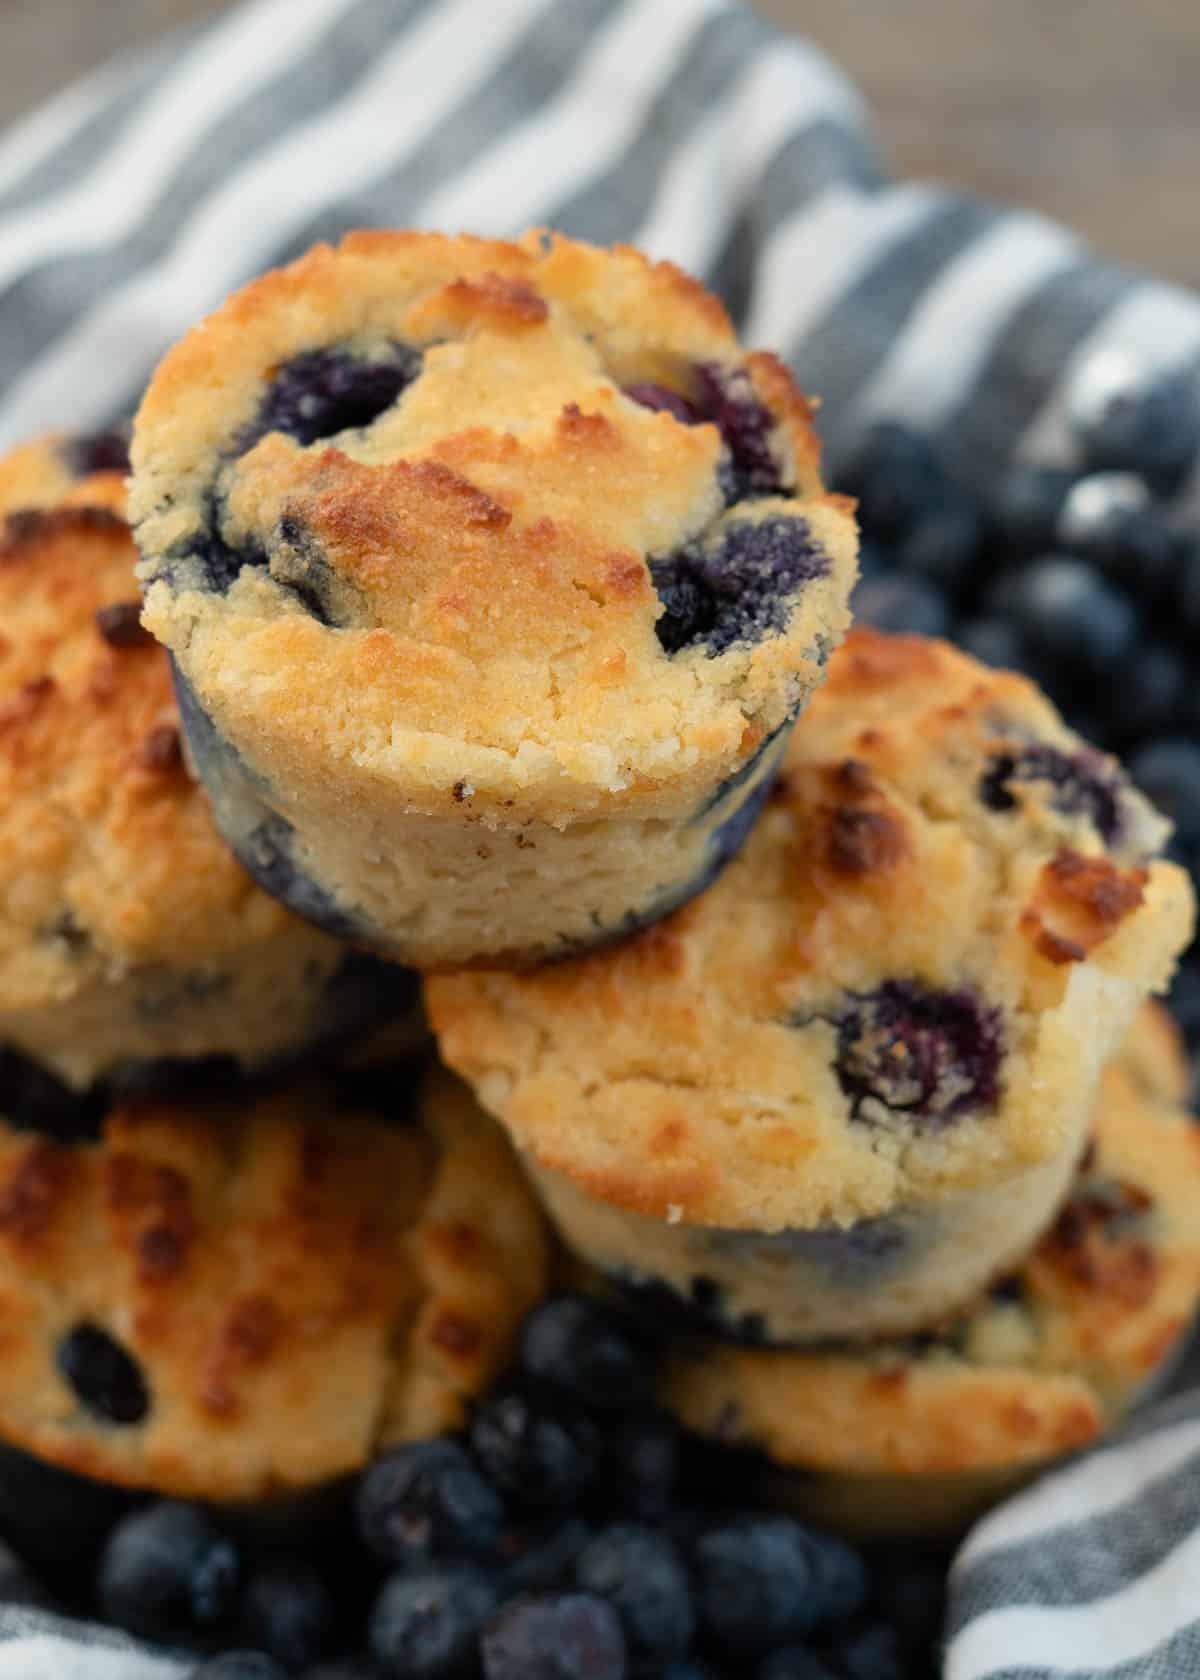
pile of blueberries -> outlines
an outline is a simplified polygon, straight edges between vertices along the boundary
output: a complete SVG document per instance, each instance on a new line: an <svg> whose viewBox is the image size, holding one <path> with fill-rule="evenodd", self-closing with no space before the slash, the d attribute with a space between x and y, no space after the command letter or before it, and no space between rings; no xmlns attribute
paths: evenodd
<svg viewBox="0 0 1200 1680"><path fill-rule="evenodd" d="M477 1407L466 1432L398 1448L376 1462L304 1533L289 1519L273 1544L258 1530L247 1536L222 1512L173 1501L136 1502L80 1543L84 1568L72 1611L92 1612L141 1637L190 1653L192 1680L620 1680L933 1680L945 1560L914 1551L870 1558L790 1517L741 1507L704 1448L705 1475L694 1474L673 1424L652 1405L654 1355L637 1330L595 1301L567 1293L544 1301L525 1321L514 1373ZM45 1606L50 1602L19 1565L0 1571L0 1598ZM80 1534L79 1480L73 1478L75 1525L56 1528L48 1553L62 1570L65 1533Z"/></svg>
<svg viewBox="0 0 1200 1680"><path fill-rule="evenodd" d="M921 433L883 421L865 433L836 486L858 497L863 539L860 581L853 602L857 618L884 629L947 636L988 664L1024 670L1043 686L1075 729L1125 760L1135 782L1176 824L1171 852L1200 882L1200 505L1180 510L1192 496L1186 482L1200 451L1200 384L1193 374L1153 378L1124 356L1109 352L1085 362L1066 394L1066 417L1080 465L1074 470L1017 464L986 485L966 486ZM1200 1048L1200 945L1197 941L1179 972L1170 1000L1195 1052Z"/></svg>

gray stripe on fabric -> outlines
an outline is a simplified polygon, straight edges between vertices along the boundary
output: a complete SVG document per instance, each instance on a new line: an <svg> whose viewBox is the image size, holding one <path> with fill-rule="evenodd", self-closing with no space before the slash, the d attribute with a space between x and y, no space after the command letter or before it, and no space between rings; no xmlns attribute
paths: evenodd
<svg viewBox="0 0 1200 1680"><path fill-rule="evenodd" d="M1084 257L1052 277L1020 307L1005 328L957 408L945 418L938 438L950 468L966 481L981 484L1002 464L1045 402L1070 354L1137 284L1128 274Z"/></svg>
<svg viewBox="0 0 1200 1680"><path fill-rule="evenodd" d="M430 9L435 0L364 0L336 17L304 57L261 86L209 128L196 133L185 161L164 183L152 211L124 239L106 248L62 255L27 271L0 296L0 306L23 323L19 341L0 345L0 381L6 381L65 332L95 299L115 290L162 255L207 193L237 172L259 149L334 104L373 64L381 50Z"/></svg>
<svg viewBox="0 0 1200 1680"><path fill-rule="evenodd" d="M1081 1669L1077 1667L1009 1666L988 1671L987 1680L1193 1680L1200 1675L1200 1622L1194 1621L1170 1638L1157 1639L1147 1630L1148 1643L1143 1653L1114 1667Z"/></svg>
<svg viewBox="0 0 1200 1680"><path fill-rule="evenodd" d="M525 122L568 88L579 62L614 12L610 0L571 0L539 16L482 85L470 91L447 119L396 167L356 193L327 206L305 221L280 249L274 260L281 263L299 255L317 240L335 241L350 229L366 225L399 226L420 220L420 207L442 186L465 173L504 133L517 115Z"/></svg>
<svg viewBox="0 0 1200 1680"><path fill-rule="evenodd" d="M787 357L804 389L820 393L828 414L843 414L901 335L906 320L942 271L1000 217L997 209L974 199L948 199L911 232L888 245L815 326L790 345ZM831 449L837 449L838 439L826 437Z"/></svg>
<svg viewBox="0 0 1200 1680"><path fill-rule="evenodd" d="M793 134L775 154L743 205L738 207L708 279L740 327L749 309L757 257L772 231L792 219L803 206L827 188L840 182L869 191L882 184L882 172L871 144L861 129L825 116Z"/></svg>
<svg viewBox="0 0 1200 1680"><path fill-rule="evenodd" d="M748 11L722 11L707 19L671 78L663 84L648 110L640 130L618 161L576 195L548 211L547 220L566 234L604 243L628 239L647 214L664 171L677 148L686 141L696 123L710 113L763 40L763 27Z"/></svg>

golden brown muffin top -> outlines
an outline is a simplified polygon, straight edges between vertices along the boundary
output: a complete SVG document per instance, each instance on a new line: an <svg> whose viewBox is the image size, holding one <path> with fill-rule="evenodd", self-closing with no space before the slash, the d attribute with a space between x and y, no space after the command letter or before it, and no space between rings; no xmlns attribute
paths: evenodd
<svg viewBox="0 0 1200 1680"><path fill-rule="evenodd" d="M802 703L845 625L856 543L847 507L821 490L810 407L776 357L742 352L721 305L683 272L620 245L610 250L534 233L514 243L423 233L354 233L248 285L174 347L157 370L135 424L131 510L145 561L146 623L173 651L217 726L254 765L303 777L333 758L405 786L421 810L451 809L455 788L470 787L475 810L503 819L510 802L536 790L538 814L557 821L704 792L722 766L735 765Z"/></svg>
<svg viewBox="0 0 1200 1680"><path fill-rule="evenodd" d="M340 1103L335 1089L310 1082L255 1101L123 1107L109 1112L98 1142L67 1145L0 1126L0 1339L5 1369L0 1435L36 1456L95 1478L190 1497L237 1501L308 1486L359 1467L387 1443L456 1428L506 1355L514 1328L545 1289L548 1251L540 1217L500 1131L476 1109L465 1089L443 1074L425 1090L416 1120L394 1123Z"/></svg>
<svg viewBox="0 0 1200 1680"><path fill-rule="evenodd" d="M527 974L476 972L428 978L425 998L442 1053L536 1161L603 1199L639 1212L711 1225L770 1230L852 1221L959 1188L981 1187L1075 1145L1096 1074L1140 996L1164 985L1191 931L1193 899L1185 872L1153 856L1168 828L1110 761L1078 740L1028 679L988 669L942 642L854 630L831 662L828 679L792 735L775 794L738 857L704 896L626 944Z"/></svg>

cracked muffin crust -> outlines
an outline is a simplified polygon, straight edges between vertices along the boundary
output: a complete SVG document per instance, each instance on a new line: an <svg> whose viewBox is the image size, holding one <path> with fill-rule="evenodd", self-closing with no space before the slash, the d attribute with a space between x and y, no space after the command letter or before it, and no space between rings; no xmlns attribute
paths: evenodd
<svg viewBox="0 0 1200 1680"><path fill-rule="evenodd" d="M0 1104L19 1121L30 1104L43 1116L52 1103L53 1080L40 1080L19 1059L31 1058L74 1091L101 1081L155 1082L190 1073L197 1058L251 1071L304 1052L314 1044L415 1007L415 981L401 969L352 952L285 910L254 884L215 831L204 794L187 773L167 659L139 622L136 551L123 515L123 476L115 466L72 479L72 462L112 461L119 439L45 439L0 460L0 949L0 1084ZM64 1124L70 1124L71 1099L63 1092Z"/></svg>
<svg viewBox="0 0 1200 1680"><path fill-rule="evenodd" d="M356 233L246 287L172 350L155 375L135 424L131 509L144 559L145 622L174 655L192 753L228 842L267 889L324 926L419 967L559 955L624 934L698 892L741 844L794 720L846 626L856 557L849 506L821 489L810 407L776 357L741 350L720 304L681 272L624 247L608 250L534 233L515 244L428 234Z"/></svg>
<svg viewBox="0 0 1200 1680"><path fill-rule="evenodd" d="M1163 1027L1140 1017L1121 1054L1103 1075L1092 1119L1091 1141L1068 1198L1033 1254L967 1313L923 1337L856 1348L834 1346L803 1352L766 1352L713 1344L678 1350L664 1375L664 1402L690 1429L707 1438L751 1451L739 1468L768 1497L855 1532L906 1534L957 1527L1055 1458L1095 1442L1167 1372L1186 1338L1200 1294L1200 1128L1187 1112L1145 1083L1140 1072L1161 1046Z"/></svg>
<svg viewBox="0 0 1200 1680"><path fill-rule="evenodd" d="M746 1338L787 1342L919 1328L969 1298L1025 1250L1051 1218L1078 1156L1098 1072L1146 992L1163 988L1191 930L1192 898L1185 872L1153 857L1168 828L1110 762L1075 738L1028 680L986 668L940 642L853 630L791 739L770 803L740 855L708 893L624 946L527 975L477 971L429 978L425 998L442 1054L511 1131L567 1241L584 1260L667 1306Z"/></svg>
<svg viewBox="0 0 1200 1680"><path fill-rule="evenodd" d="M0 1436L41 1459L100 1480L187 1497L239 1502L306 1488L359 1467L384 1445L454 1429L506 1356L513 1331L547 1286L548 1248L539 1213L502 1134L451 1076L438 1074L409 1115L402 1086L390 1114L362 1108L336 1084L306 1083L257 1099L193 1106L146 1102L112 1108L95 1143L66 1146L0 1125L0 1341L5 1361Z"/></svg>

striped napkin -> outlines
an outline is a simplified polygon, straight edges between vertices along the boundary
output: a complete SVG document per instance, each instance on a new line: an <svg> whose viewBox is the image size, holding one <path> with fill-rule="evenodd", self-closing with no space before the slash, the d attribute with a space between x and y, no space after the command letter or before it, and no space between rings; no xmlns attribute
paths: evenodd
<svg viewBox="0 0 1200 1680"><path fill-rule="evenodd" d="M0 445L46 426L91 427L128 411L161 351L200 315L253 273L356 225L412 223L502 235L542 221L596 240L627 239L702 274L722 293L749 339L777 347L825 402L823 426L835 467L869 419L898 415L929 430L964 476L987 475L1008 457L1071 464L1063 399L1078 368L1099 349L1122 350L1152 368L1200 372L1200 303L1189 294L1104 266L1061 227L936 186L885 182L857 93L811 45L782 37L732 0L257 0L100 71L0 140ZM1143 1417L1123 1439L1046 1480L984 1521L964 1546L953 1572L945 1680L1180 1680L1200 1672L1200 1403L1185 1396ZM116 1634L29 1610L0 1610L0 1680L172 1680L187 1664L135 1649ZM1200 471L1178 493L1186 509L1200 509Z"/></svg>

